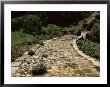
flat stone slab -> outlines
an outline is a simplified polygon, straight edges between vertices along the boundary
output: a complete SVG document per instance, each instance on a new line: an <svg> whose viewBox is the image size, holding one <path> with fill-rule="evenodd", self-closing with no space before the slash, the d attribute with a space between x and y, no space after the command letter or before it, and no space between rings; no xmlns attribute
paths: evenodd
<svg viewBox="0 0 110 87"><path fill-rule="evenodd" d="M11 66L14 67L19 67L22 62L12 62Z"/></svg>

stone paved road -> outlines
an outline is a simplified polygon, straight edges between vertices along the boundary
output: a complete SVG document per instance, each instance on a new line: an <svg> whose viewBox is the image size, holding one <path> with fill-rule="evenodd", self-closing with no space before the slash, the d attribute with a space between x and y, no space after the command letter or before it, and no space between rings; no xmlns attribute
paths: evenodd
<svg viewBox="0 0 110 87"><path fill-rule="evenodd" d="M35 55L31 56L27 55L27 52L22 56L15 60L16 61L12 63L12 71L11 69L12 76L17 77L29 77L33 76L31 74L32 67L33 67L40 63L41 58L42 59L44 64L46 65L47 69L47 73L46 73L43 75L38 75L36 76L45 77L51 77L56 76L63 77L61 76L68 77L68 76L75 77L98 77L100 73L99 72L96 68L91 61L79 55L74 49L72 45L72 41L77 37L73 35L66 35L59 38L50 40L46 42L45 42L44 46L42 46L38 44L34 47L32 48L36 50L36 51ZM47 57L46 57L42 55L47 55Z"/></svg>

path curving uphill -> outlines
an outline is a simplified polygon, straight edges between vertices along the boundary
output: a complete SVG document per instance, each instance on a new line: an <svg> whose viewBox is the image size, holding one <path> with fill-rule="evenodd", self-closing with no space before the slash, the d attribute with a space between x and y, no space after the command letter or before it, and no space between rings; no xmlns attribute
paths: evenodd
<svg viewBox="0 0 110 87"><path fill-rule="evenodd" d="M89 60L86 58L82 56L74 49L73 44L73 40L77 38L77 36L73 35L66 35L58 38L55 38L51 40L46 41L44 44L44 46L42 46L38 44L34 47L32 48L36 51L35 55L31 56L28 55L27 52L23 55L15 60L16 61L11 64L11 72L13 77L32 77L31 71L32 69L32 67L36 66L40 61L42 59L44 64L46 65L47 69L47 73L46 73L42 75L36 75L37 78L37 76L44 77L51 77L56 76L63 77L61 76L68 77L97 77L101 74L100 73L96 68L96 67L91 60ZM43 56L45 54L48 56Z"/></svg>
<svg viewBox="0 0 110 87"><path fill-rule="evenodd" d="M89 32L85 31L87 32L82 32L80 37L79 35L76 39L73 40L73 46L74 48L81 56L86 58L92 62L95 66L100 67L100 61L90 56L85 54L84 52L83 54L83 50L82 52L78 47L76 42L78 41L76 40L82 39L80 38L86 39L86 34Z"/></svg>

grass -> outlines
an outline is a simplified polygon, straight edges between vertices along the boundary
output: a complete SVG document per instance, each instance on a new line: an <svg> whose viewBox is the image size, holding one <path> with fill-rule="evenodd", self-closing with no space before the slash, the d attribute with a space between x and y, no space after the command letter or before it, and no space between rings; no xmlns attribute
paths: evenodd
<svg viewBox="0 0 110 87"><path fill-rule="evenodd" d="M83 40L79 40L78 39L77 44L79 48L80 49L86 54L97 59L101 58L100 57L100 44L93 42L87 39Z"/></svg>
<svg viewBox="0 0 110 87"><path fill-rule="evenodd" d="M11 43L11 49L12 47L11 52L11 60L12 62L15 61L16 58L23 55L24 52L28 50L28 49L32 47L32 45L34 45L37 41L37 40L34 36L27 34L25 34L21 32L11 32L11 40L12 38Z"/></svg>
<svg viewBox="0 0 110 87"><path fill-rule="evenodd" d="M18 31L19 32L15 31L17 32L11 32L11 47L14 48L20 45L20 46L23 45L30 45L34 43L40 43L40 41L42 41L54 38L55 37L61 36L63 34L59 35L55 35L53 34L52 36L51 32L48 34L42 34L42 33L39 35L37 35L33 36L32 34L28 34ZM59 31L58 30L58 32L59 32Z"/></svg>
<svg viewBox="0 0 110 87"><path fill-rule="evenodd" d="M21 32L12 32L11 35L12 43L11 41L11 46L14 47L19 46L17 45L22 45L31 44L37 42L37 39L33 36L29 34L25 34Z"/></svg>

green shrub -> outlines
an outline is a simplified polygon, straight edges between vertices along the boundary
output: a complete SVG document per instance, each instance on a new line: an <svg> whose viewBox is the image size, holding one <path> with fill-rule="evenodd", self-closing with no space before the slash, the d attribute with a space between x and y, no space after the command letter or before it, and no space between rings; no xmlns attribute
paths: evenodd
<svg viewBox="0 0 110 87"><path fill-rule="evenodd" d="M33 68L32 71L32 75L41 75L47 72L46 68L47 67L42 64L39 64Z"/></svg>
<svg viewBox="0 0 110 87"><path fill-rule="evenodd" d="M69 26L71 27L65 28L64 27L64 32L65 30L67 34L74 34L78 36L82 35L81 34L81 29L83 22L84 21L81 21L77 23L77 26L76 24Z"/></svg>
<svg viewBox="0 0 110 87"><path fill-rule="evenodd" d="M66 27L62 29L62 31L64 35L67 34L74 34L78 36L82 35L81 34L81 29L80 31L81 26L80 22L79 25L75 26L76 25L71 25L70 27Z"/></svg>
<svg viewBox="0 0 110 87"><path fill-rule="evenodd" d="M13 18L11 21L11 30L14 31L20 30L20 29L22 26L22 17L16 17L18 18Z"/></svg>
<svg viewBox="0 0 110 87"><path fill-rule="evenodd" d="M33 43L37 42L37 41L36 37L32 36L33 35L23 33L21 32L11 32L11 46L14 47L18 46L19 45L24 45L28 44L31 45Z"/></svg>
<svg viewBox="0 0 110 87"><path fill-rule="evenodd" d="M42 32L40 33L49 35L51 34L56 35L60 32L58 31L61 31L61 27L57 26L53 24L48 24L47 27L42 27Z"/></svg>
<svg viewBox="0 0 110 87"><path fill-rule="evenodd" d="M41 18L35 15L25 15L27 16L18 17L11 20L12 31L23 29L23 32L31 34L34 32L38 33L37 34L41 33L40 30L41 32L41 27L42 23L40 19Z"/></svg>
<svg viewBox="0 0 110 87"><path fill-rule="evenodd" d="M91 32L86 34L86 38L94 42L99 42L100 44L100 23L99 22L95 22L91 30Z"/></svg>
<svg viewBox="0 0 110 87"><path fill-rule="evenodd" d="M20 32L11 32L11 60L13 61L18 57L22 56L24 52L25 52L29 49L27 48L38 42L40 41L35 37L29 34L27 34Z"/></svg>
<svg viewBox="0 0 110 87"><path fill-rule="evenodd" d="M100 12L97 12L96 18L100 20Z"/></svg>
<svg viewBox="0 0 110 87"><path fill-rule="evenodd" d="M97 59L101 58L100 57L100 45L99 44L86 39L84 40L79 40L78 39L77 44L79 48L80 49L85 53L88 55L89 55Z"/></svg>
<svg viewBox="0 0 110 87"><path fill-rule="evenodd" d="M49 33L49 29L48 28L43 26L41 30L41 34L48 35Z"/></svg>
<svg viewBox="0 0 110 87"><path fill-rule="evenodd" d="M39 17L32 15L26 15L28 16L24 16L22 17L23 25L22 27L25 29L24 32L28 33L37 32L35 33L39 34L41 30L42 21L41 23L40 17Z"/></svg>
<svg viewBox="0 0 110 87"><path fill-rule="evenodd" d="M62 29L62 33L65 35L70 34L70 31L72 31L70 28L66 27Z"/></svg>
<svg viewBox="0 0 110 87"><path fill-rule="evenodd" d="M80 36L81 35L81 31L82 30L78 29L74 32L75 35Z"/></svg>

